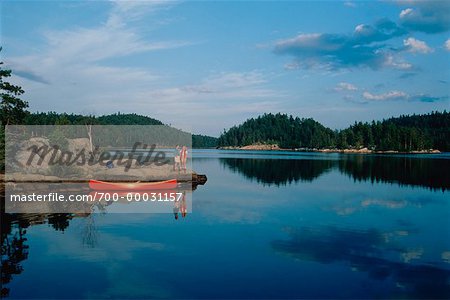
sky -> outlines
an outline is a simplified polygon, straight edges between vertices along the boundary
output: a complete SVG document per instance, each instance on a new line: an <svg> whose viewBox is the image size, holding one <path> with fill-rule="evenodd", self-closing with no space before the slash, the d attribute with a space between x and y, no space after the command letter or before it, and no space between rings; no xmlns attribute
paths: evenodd
<svg viewBox="0 0 450 300"><path fill-rule="evenodd" d="M143 114L180 128L217 137L223 130L264 113L285 113L307 118L311 117L333 129L345 128L356 121L370 121L406 114L450 110L450 1L405 1L77 1L1 1L1 60L14 72L10 81L23 87L25 93L22 98L29 102L31 111L50 111L100 115L119 112Z"/></svg>

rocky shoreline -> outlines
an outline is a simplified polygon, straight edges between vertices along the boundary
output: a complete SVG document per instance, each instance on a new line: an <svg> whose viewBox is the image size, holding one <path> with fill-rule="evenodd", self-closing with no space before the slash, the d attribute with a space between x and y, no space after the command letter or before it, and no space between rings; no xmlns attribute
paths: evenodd
<svg viewBox="0 0 450 300"><path fill-rule="evenodd" d="M230 146L225 147L221 147L218 149L225 150L270 150L289 151L293 149L285 149L281 148L276 144L256 144L254 145L249 145L240 147Z"/></svg>
<svg viewBox="0 0 450 300"><path fill-rule="evenodd" d="M353 148L343 149L337 149L333 148L329 149L327 148L323 149L309 148L297 148L295 149L281 148L276 144L254 144L240 147L230 146L217 148L223 150L245 150L268 151L282 151L305 152L335 153L361 154L438 154L442 152L435 149L420 150L405 152L401 151L389 150L382 151L372 150L367 148L351 149Z"/></svg>
<svg viewBox="0 0 450 300"><path fill-rule="evenodd" d="M169 163L160 164L156 163L146 164L141 164L135 159L111 160L113 167L109 168L103 163L100 162L91 164L87 162L87 158L77 155L89 148L89 140L85 138L67 139L68 145L68 153L54 148L51 152L39 151L33 152L30 150L33 146L51 149L49 139L40 137L33 137L19 144L10 161L6 168L7 172L2 176L3 182L87 182L91 179L116 182L151 182L172 179L176 179L181 183L188 183L194 185L204 184L207 180L206 175L201 175L190 169L178 171L173 169L173 163L171 158L166 158ZM128 160L130 165L120 164L124 162L128 163Z"/></svg>

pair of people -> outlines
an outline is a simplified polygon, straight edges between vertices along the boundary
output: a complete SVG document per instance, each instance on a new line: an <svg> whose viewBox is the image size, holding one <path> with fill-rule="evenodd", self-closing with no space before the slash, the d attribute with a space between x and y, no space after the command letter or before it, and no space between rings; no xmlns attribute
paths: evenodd
<svg viewBox="0 0 450 300"><path fill-rule="evenodd" d="M177 145L174 151L174 163L173 170L175 171L178 166L178 171L183 170L186 172L187 168L186 167L188 152L187 147L185 146L179 147L181 146Z"/></svg>

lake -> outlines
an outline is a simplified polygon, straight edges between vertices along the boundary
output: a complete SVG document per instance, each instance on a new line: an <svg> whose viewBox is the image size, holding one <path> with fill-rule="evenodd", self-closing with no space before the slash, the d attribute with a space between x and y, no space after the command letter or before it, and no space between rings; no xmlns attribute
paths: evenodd
<svg viewBox="0 0 450 300"><path fill-rule="evenodd" d="M193 191L193 211L175 218L174 214L125 214L105 212L87 215L2 215L2 293L9 298L450 298L450 155L354 155L286 152L194 150L192 165L195 172L209 176L207 183Z"/></svg>

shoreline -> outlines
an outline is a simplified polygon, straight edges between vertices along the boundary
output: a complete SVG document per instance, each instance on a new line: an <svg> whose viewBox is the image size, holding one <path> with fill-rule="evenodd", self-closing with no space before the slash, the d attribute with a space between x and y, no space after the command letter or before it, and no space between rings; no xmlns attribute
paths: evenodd
<svg viewBox="0 0 450 300"><path fill-rule="evenodd" d="M331 149L327 148L323 149L295 148L297 149L281 148L276 145L249 145L247 146L237 147L235 146L219 147L218 150L233 150L256 151L283 151L312 153L316 152L323 153L331 153L354 154L438 154L443 153L436 149L422 150L418 150L406 152L407 151L385 150L379 150L381 151L366 149L368 148L354 149L349 148L345 149Z"/></svg>

